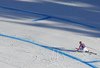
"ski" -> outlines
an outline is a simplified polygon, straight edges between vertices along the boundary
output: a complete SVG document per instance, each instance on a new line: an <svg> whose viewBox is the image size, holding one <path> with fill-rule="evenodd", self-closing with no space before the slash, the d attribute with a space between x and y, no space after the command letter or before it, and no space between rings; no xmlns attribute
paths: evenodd
<svg viewBox="0 0 100 68"><path fill-rule="evenodd" d="M97 53L91 52L87 52L91 55L92 54L97 55Z"/></svg>

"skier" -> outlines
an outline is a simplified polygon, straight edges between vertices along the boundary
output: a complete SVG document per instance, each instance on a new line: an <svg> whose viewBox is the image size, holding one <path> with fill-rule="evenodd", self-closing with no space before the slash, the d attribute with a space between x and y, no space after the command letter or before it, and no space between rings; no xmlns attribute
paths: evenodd
<svg viewBox="0 0 100 68"><path fill-rule="evenodd" d="M79 43L80 45L78 49L76 51L82 50L84 52L89 52L89 51L86 47L84 43L83 44L81 40Z"/></svg>

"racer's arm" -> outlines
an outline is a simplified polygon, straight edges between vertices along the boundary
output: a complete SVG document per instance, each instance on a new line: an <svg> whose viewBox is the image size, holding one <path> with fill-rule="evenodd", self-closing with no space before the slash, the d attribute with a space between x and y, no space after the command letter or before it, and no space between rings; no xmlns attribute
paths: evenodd
<svg viewBox="0 0 100 68"><path fill-rule="evenodd" d="M81 44L78 49L77 50L77 51L80 50L81 46Z"/></svg>

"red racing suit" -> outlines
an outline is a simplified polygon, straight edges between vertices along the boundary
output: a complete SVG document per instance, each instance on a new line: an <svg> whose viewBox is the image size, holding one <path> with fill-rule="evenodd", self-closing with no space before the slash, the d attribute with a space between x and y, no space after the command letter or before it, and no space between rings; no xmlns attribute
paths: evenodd
<svg viewBox="0 0 100 68"><path fill-rule="evenodd" d="M82 50L86 47L85 44L82 43L82 45L81 43L77 51L80 50Z"/></svg>

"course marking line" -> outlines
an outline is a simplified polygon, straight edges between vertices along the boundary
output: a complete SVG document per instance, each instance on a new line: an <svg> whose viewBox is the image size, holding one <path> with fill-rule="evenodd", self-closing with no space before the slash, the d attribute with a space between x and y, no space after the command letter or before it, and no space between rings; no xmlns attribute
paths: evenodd
<svg viewBox="0 0 100 68"><path fill-rule="evenodd" d="M93 63L100 62L100 60L95 60L97 61L88 61L88 63Z"/></svg>
<svg viewBox="0 0 100 68"><path fill-rule="evenodd" d="M22 10L14 8L7 7L3 6L0 6L0 8L6 9L10 10L23 12L28 13L39 15L48 17L60 20L65 21L72 23L78 24L81 25L92 28L96 28L96 27L85 24L78 22L72 21L67 19L56 17L47 15L34 12L30 11ZM42 20L43 20L43 19L42 18Z"/></svg>
<svg viewBox="0 0 100 68"><path fill-rule="evenodd" d="M48 19L53 17L44 17L44 18L33 20L34 21L38 21Z"/></svg>
<svg viewBox="0 0 100 68"><path fill-rule="evenodd" d="M75 57L70 55L58 50L51 48L47 46L46 46L33 42L23 39L15 37L2 34L0 34L0 36L9 38L21 41L25 42L39 46L47 49L55 52L63 55L73 59L81 62L93 68L99 68L87 62Z"/></svg>

